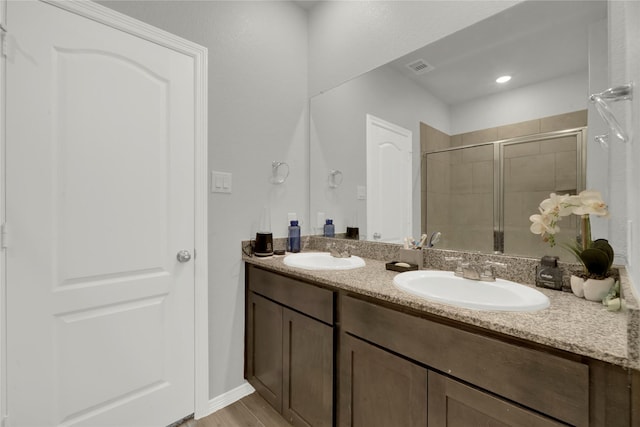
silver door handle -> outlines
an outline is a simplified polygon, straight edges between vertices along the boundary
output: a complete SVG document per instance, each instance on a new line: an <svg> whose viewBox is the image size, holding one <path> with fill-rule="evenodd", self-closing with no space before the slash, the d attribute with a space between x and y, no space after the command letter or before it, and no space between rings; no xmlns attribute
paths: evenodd
<svg viewBox="0 0 640 427"><path fill-rule="evenodd" d="M177 253L177 260L182 263L184 263L190 261L191 257L191 255L189 251L187 250L182 250Z"/></svg>

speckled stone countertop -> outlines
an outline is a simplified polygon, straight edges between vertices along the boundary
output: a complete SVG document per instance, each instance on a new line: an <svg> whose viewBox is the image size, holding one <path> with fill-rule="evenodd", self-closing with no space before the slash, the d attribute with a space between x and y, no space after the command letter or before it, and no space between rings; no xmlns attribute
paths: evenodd
<svg viewBox="0 0 640 427"><path fill-rule="evenodd" d="M342 290L409 307L415 310L472 325L503 334L523 339L625 367L640 369L640 309L629 288L628 278L623 268L620 272L621 281L627 304L627 310L615 312L607 311L602 304L578 298L570 293L540 288L535 288L549 297L551 304L549 308L535 312L504 312L471 310L428 301L397 289L391 281L398 272L385 270L385 261L395 260L398 252L393 253L395 246L377 248L383 252L387 249L393 252L383 257L370 252L371 246L356 249L352 247L354 254L365 258L366 266L358 269L335 271L314 271L288 267L283 262L284 256L261 258L243 255L243 261L277 272L285 273L291 276L312 281L331 288ZM304 242L305 250L323 250L324 239L313 238ZM431 253L425 249L425 262L427 268L438 269L432 266L442 254ZM531 285L530 278L523 274L520 281L497 272L497 276ZM528 265L525 258L519 265ZM514 257L501 257L501 261Z"/></svg>

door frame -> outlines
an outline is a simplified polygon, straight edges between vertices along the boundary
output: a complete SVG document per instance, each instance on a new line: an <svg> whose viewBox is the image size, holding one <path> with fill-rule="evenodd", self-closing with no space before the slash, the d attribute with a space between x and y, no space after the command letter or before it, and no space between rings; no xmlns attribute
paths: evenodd
<svg viewBox="0 0 640 427"><path fill-rule="evenodd" d="M205 417L209 412L208 301L207 207L208 185L207 177L208 85L208 67L207 48L194 43L88 0L38 0L43 2L168 48L192 58L194 65L194 139L194 165L195 169L194 208L194 324L194 410L195 418ZM0 246L0 397L0 427L5 427L7 416L7 380L6 325L1 320L6 318L6 253L4 245ZM5 150L6 146L5 131L6 107L5 103L6 65L6 56L0 53L0 224L4 225L6 209L5 187L6 181ZM6 8L7 0L0 0L0 23L10 36L11 31L6 22Z"/></svg>

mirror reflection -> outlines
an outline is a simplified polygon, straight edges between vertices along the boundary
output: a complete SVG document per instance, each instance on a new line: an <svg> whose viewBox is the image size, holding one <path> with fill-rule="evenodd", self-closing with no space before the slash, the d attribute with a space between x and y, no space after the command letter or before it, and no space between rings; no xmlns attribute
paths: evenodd
<svg viewBox="0 0 640 427"><path fill-rule="evenodd" d="M422 125L422 140L428 148L423 155L423 174L426 191L423 229L437 229L443 233L441 248L503 253L524 254L532 256L554 255L567 257L560 247L549 248L539 244L540 238L529 231L529 216L536 211L540 202L553 192L559 194L576 194L584 189L583 169L586 110L533 121L527 124L511 125L495 129L501 136L523 132L525 136L502 139L488 143L451 147L451 141L456 139L426 125ZM578 233L577 223L571 220L563 222L562 239L569 240ZM434 142L449 148L430 149ZM555 127L568 129L550 130Z"/></svg>
<svg viewBox="0 0 640 427"><path fill-rule="evenodd" d="M528 1L311 98L310 141L311 223L316 234L321 234L324 218L332 218L338 235L348 227L359 227L360 239L401 243L404 237L442 231L441 247L490 252L502 247L506 253L537 256L550 250L530 233L528 218L550 192L580 191L589 172L585 170L584 147L591 138L592 126L586 131L589 91L606 86L606 1L564 2ZM505 84L496 83L496 77L509 74L513 78ZM338 186L335 171L340 171Z"/></svg>

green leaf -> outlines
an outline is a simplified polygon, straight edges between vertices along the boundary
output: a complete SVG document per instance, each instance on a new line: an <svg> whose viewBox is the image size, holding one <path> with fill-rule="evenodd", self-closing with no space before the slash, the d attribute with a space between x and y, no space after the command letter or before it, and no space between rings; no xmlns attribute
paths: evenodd
<svg viewBox="0 0 640 427"><path fill-rule="evenodd" d="M590 273L601 276L605 276L609 269L610 265L610 259L607 253L603 250L596 248L589 248L581 252L580 257L584 265Z"/></svg>
<svg viewBox="0 0 640 427"><path fill-rule="evenodd" d="M599 249L605 252L609 258L609 262L607 270L611 268L614 258L614 250L606 239L597 239L591 244L591 248Z"/></svg>

